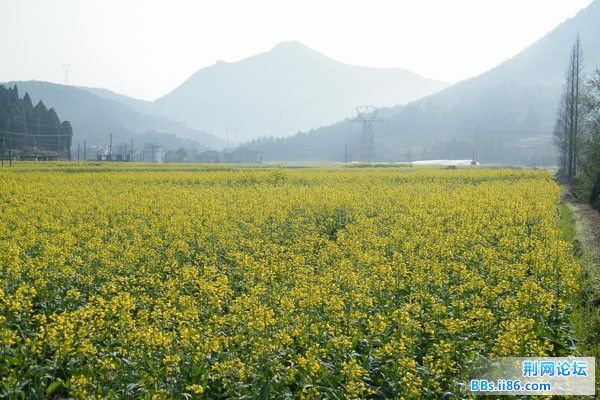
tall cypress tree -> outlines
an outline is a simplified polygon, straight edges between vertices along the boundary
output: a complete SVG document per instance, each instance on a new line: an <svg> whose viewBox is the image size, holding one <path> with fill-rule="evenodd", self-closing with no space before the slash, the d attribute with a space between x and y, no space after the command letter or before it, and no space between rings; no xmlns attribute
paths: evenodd
<svg viewBox="0 0 600 400"><path fill-rule="evenodd" d="M571 51L569 63L567 70L566 79L560 104L554 136L555 140L560 152L562 173L570 180L576 176L579 165L579 145L580 137L579 133L581 118L581 99L583 80L583 55L579 35L577 37Z"/></svg>

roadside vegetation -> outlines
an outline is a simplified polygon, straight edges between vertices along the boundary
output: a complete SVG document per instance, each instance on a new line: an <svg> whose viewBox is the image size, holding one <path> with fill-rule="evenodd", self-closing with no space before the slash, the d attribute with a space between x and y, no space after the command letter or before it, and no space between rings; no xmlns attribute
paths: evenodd
<svg viewBox="0 0 600 400"><path fill-rule="evenodd" d="M574 244L574 254L581 267L580 288L573 300L572 328L577 342L576 346L577 350L576 355L600 358L600 236L596 233L600 231L600 216L592 209L579 200L579 202L571 195L564 193L563 200L560 204L559 209L560 220L559 225L563 240ZM596 368L596 392L600 392L600 370Z"/></svg>
<svg viewBox="0 0 600 400"><path fill-rule="evenodd" d="M585 56L582 51L581 40L577 37L571 51L555 129L555 140L560 156L559 168L557 177L563 185L563 201L560 206L561 221L560 225L563 239L574 244L575 256L582 267L581 284L578 296L574 302L573 326L578 338L578 350L582 355L600 357L600 217L597 212L600 208L600 69L597 68L587 77L584 66ZM596 372L596 385L600 389L600 375L597 367Z"/></svg>

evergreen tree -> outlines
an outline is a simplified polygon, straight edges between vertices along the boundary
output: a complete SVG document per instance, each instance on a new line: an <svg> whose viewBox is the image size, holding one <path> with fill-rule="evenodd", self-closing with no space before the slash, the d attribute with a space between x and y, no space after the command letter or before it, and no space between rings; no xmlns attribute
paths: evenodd
<svg viewBox="0 0 600 400"><path fill-rule="evenodd" d="M33 107L31 99L28 93L25 93L24 98L23 96L23 101L28 109L32 109Z"/></svg>
<svg viewBox="0 0 600 400"><path fill-rule="evenodd" d="M5 153L8 147L6 142L10 142L14 155L19 156L53 154L62 158L69 158L72 138L72 127L68 121L61 122L54 109L48 109L40 99L35 108L32 104L31 97L26 92L23 98L19 98L17 85L10 89L0 85L0 139L4 145Z"/></svg>

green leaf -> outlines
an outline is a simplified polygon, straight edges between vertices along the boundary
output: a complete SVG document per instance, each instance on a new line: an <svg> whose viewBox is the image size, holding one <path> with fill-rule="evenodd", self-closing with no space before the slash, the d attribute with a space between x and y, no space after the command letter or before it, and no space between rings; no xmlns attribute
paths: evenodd
<svg viewBox="0 0 600 400"><path fill-rule="evenodd" d="M55 390L63 386L63 382L61 381L53 381L48 387L46 391L47 396L48 395L51 395Z"/></svg>

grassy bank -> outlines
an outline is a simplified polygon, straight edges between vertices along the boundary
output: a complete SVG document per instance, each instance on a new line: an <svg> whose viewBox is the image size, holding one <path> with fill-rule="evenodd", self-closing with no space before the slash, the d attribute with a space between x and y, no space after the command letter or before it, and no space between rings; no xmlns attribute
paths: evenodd
<svg viewBox="0 0 600 400"><path fill-rule="evenodd" d="M559 206L560 217L559 225L563 240L573 243L575 256L581 265L580 291L572 302L574 308L571 323L577 343L577 356L600 357L600 266L598 260L600 260L600 250L592 232L590 224L578 210L579 205L567 198ZM596 368L596 393L600 392L600 368Z"/></svg>

